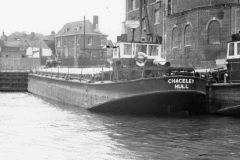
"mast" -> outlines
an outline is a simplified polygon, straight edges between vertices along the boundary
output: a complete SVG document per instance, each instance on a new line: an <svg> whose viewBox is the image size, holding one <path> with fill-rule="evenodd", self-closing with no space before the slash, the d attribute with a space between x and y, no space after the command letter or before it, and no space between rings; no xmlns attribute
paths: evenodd
<svg viewBox="0 0 240 160"><path fill-rule="evenodd" d="M84 31L83 44L83 48L85 54L85 15L84 18Z"/></svg>
<svg viewBox="0 0 240 160"><path fill-rule="evenodd" d="M145 18L146 30L147 40L149 43L151 36L152 38L151 30L150 32L150 27L148 15L148 7L147 9L148 5L147 0L143 0L144 16L145 14L144 20Z"/></svg>
<svg viewBox="0 0 240 160"><path fill-rule="evenodd" d="M140 1L139 8L139 25L140 23L139 30L139 41L141 41L142 35L142 19L143 21L142 16L142 12L143 0L138 0Z"/></svg>
<svg viewBox="0 0 240 160"><path fill-rule="evenodd" d="M166 2L164 1L162 1L163 11L162 17L163 21L162 20L163 24L163 28L162 39L162 51L163 55L161 55L163 59L164 57L166 59L165 44L165 21L166 7Z"/></svg>

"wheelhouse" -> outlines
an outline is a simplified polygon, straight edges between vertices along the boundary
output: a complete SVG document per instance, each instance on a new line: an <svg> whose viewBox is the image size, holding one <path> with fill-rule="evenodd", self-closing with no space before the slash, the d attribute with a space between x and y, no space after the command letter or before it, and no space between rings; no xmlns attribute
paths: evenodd
<svg viewBox="0 0 240 160"><path fill-rule="evenodd" d="M153 60L159 58L163 58L163 56L161 53L161 45L153 43L137 43L125 42L121 42L117 44L113 51L113 59L129 59L134 58L137 52L144 52L147 56L147 58Z"/></svg>
<svg viewBox="0 0 240 160"><path fill-rule="evenodd" d="M240 81L240 34L236 34L232 35L232 41L230 42L228 42L227 53L227 69L229 74L228 75L228 79L230 83L239 83Z"/></svg>
<svg viewBox="0 0 240 160"><path fill-rule="evenodd" d="M231 59L240 58L240 41L233 41L228 43L227 55L227 59Z"/></svg>

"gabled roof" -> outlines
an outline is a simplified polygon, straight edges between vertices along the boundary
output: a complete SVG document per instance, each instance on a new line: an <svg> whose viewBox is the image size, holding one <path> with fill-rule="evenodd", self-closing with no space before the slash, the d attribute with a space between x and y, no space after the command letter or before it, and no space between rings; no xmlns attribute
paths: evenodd
<svg viewBox="0 0 240 160"><path fill-rule="evenodd" d="M45 41L46 40L49 41L53 41L54 40L54 36L56 35L48 35L44 37L46 37Z"/></svg>
<svg viewBox="0 0 240 160"><path fill-rule="evenodd" d="M24 39L26 43L27 43L29 47L33 47L40 48L49 49L49 48L45 42L41 39L26 39L28 38Z"/></svg>
<svg viewBox="0 0 240 160"><path fill-rule="evenodd" d="M9 47L20 47L20 41L4 41L4 46Z"/></svg>
<svg viewBox="0 0 240 160"><path fill-rule="evenodd" d="M111 40L107 40L107 41L106 45L109 46L114 46Z"/></svg>
<svg viewBox="0 0 240 160"><path fill-rule="evenodd" d="M27 34L24 32L15 32L11 34L8 36L8 41L14 41L19 38L20 39L24 38L28 37L26 38L31 38L31 34ZM35 33L35 37L39 37L38 38L43 40L47 40L47 39L44 35L39 33Z"/></svg>
<svg viewBox="0 0 240 160"><path fill-rule="evenodd" d="M5 46L14 47L24 47L22 48L33 47L42 48L49 49L49 48L45 42L43 41L47 39L44 35L38 33L34 33L34 36L30 34L26 34L25 32L16 32L14 33L13 33L8 36L8 40L4 42L6 44L4 44ZM18 39L20 40L17 40Z"/></svg>
<svg viewBox="0 0 240 160"><path fill-rule="evenodd" d="M64 36L67 35L84 34L84 21L76 21L78 22L74 22L66 23L63 27L55 36L56 37ZM85 28L86 26L85 33L88 34L99 35L103 35L108 36L102 33L98 30L95 30L93 29L93 25L89 20L85 20ZM66 29L66 32L63 31Z"/></svg>

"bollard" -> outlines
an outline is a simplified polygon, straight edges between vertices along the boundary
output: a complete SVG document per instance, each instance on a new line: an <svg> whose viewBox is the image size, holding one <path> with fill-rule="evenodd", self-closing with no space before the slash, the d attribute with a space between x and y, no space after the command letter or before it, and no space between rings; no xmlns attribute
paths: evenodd
<svg viewBox="0 0 240 160"><path fill-rule="evenodd" d="M224 83L227 83L227 79L228 75L226 72L224 75Z"/></svg>

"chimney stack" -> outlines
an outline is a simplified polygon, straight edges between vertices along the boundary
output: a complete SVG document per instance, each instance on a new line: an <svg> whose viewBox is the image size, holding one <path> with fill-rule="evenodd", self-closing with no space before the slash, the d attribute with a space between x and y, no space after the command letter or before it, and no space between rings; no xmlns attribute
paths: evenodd
<svg viewBox="0 0 240 160"><path fill-rule="evenodd" d="M52 31L51 34L52 35L54 36L55 35L55 31Z"/></svg>
<svg viewBox="0 0 240 160"><path fill-rule="evenodd" d="M125 34L126 32L126 27L125 22L122 22L122 34Z"/></svg>
<svg viewBox="0 0 240 160"><path fill-rule="evenodd" d="M2 41L6 41L5 34L3 30L1 38Z"/></svg>
<svg viewBox="0 0 240 160"><path fill-rule="evenodd" d="M31 32L31 38L35 38L35 32Z"/></svg>
<svg viewBox="0 0 240 160"><path fill-rule="evenodd" d="M99 29L98 26L99 25L98 22L98 16L94 15L93 18L93 30L98 30Z"/></svg>

